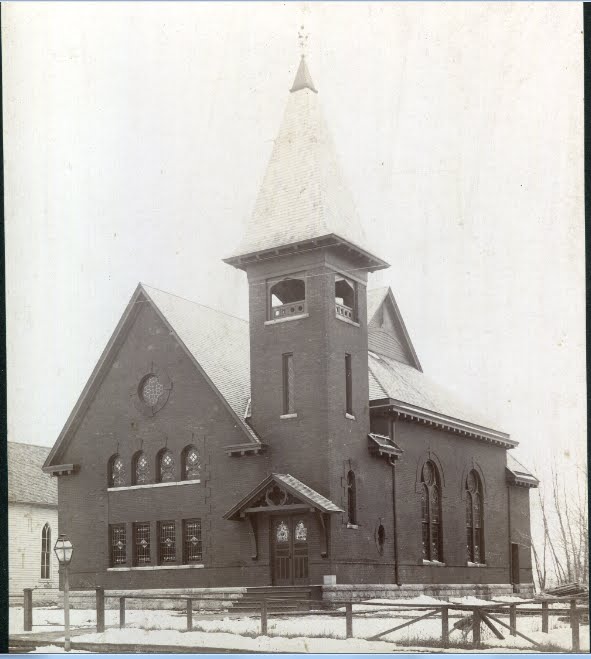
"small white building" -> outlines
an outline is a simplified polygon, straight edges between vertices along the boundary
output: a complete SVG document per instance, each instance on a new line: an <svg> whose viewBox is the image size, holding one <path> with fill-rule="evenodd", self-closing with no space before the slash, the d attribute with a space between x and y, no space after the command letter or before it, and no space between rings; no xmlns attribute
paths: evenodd
<svg viewBox="0 0 591 659"><path fill-rule="evenodd" d="M50 448L8 441L8 521L9 555L9 595L11 603L21 602L24 587L44 591L43 593L35 592L33 596L36 602L56 599L59 582L58 563L53 550L58 534L57 481L41 470Z"/></svg>

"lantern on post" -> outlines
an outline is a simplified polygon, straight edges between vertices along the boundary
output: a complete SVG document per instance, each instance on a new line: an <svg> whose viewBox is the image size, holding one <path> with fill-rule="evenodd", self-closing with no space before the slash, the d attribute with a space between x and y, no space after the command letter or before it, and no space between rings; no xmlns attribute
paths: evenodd
<svg viewBox="0 0 591 659"><path fill-rule="evenodd" d="M65 534L60 534L54 547L54 552L58 560L64 571L64 618L65 638L64 647L65 651L70 651L71 647L70 642L69 600L69 580L68 567L71 561L73 552L73 546L71 542Z"/></svg>

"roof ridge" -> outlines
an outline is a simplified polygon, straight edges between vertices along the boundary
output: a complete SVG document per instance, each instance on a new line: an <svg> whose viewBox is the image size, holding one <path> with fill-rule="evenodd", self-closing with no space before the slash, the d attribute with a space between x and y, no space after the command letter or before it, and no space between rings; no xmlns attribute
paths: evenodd
<svg viewBox="0 0 591 659"><path fill-rule="evenodd" d="M182 300L201 307L229 317L233 319L238 320L244 323L248 324L250 322L248 320L227 312L184 297L175 293L161 289L155 286L141 282L140 281L140 285L145 289L151 289Z"/></svg>

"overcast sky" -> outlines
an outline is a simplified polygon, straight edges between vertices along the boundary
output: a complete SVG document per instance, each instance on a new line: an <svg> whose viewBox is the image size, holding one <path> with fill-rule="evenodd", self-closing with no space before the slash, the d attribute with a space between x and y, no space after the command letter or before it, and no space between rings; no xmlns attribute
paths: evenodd
<svg viewBox="0 0 591 659"><path fill-rule="evenodd" d="M6 205L9 439L52 446L139 281L243 317L247 311L246 276L220 261L231 252L252 209L299 60L298 29L305 24L309 67L368 238L392 268L370 277L370 285L391 285L424 369L484 413L521 443L517 456L536 468L585 452L582 9L581 3L213 3L10 4L2 6Z"/></svg>

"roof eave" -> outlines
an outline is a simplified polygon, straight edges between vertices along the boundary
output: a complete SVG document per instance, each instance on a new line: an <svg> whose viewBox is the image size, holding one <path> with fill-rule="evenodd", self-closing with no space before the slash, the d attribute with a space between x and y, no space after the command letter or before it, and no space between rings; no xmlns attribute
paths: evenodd
<svg viewBox="0 0 591 659"><path fill-rule="evenodd" d="M508 448L513 448L518 445L517 441L511 439L508 434L455 418L389 398L370 401L370 409L375 409L386 407L392 412L410 420L414 420L445 429L451 430L463 435L479 439Z"/></svg>
<svg viewBox="0 0 591 659"><path fill-rule="evenodd" d="M368 263L367 270L372 272L390 267L388 263L364 249L345 239L335 234L326 235L295 242L275 247L258 250L230 256L222 260L227 264L246 271L247 266L258 262L293 254L308 248L312 245L318 248L343 247L357 255Z"/></svg>

